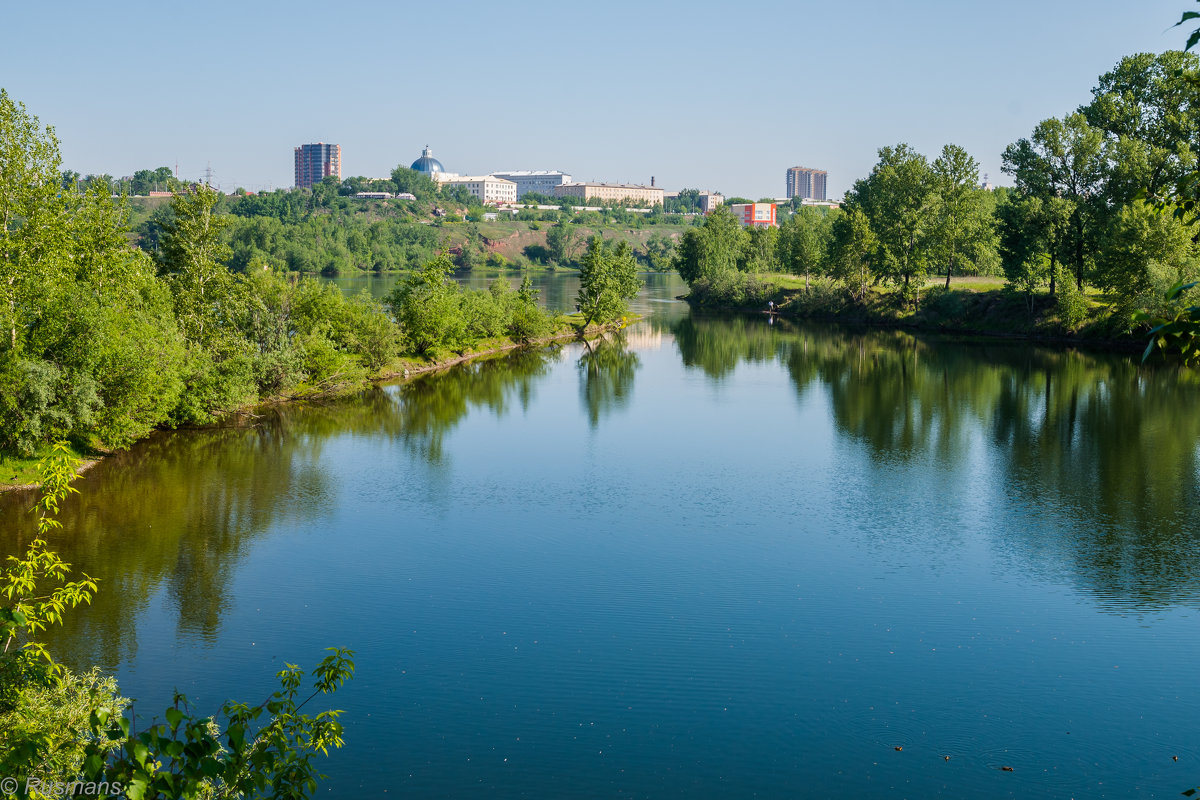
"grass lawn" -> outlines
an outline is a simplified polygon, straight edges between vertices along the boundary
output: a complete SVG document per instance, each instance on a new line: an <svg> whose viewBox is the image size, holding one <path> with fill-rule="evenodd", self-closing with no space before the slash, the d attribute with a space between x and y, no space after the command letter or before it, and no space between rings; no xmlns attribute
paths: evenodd
<svg viewBox="0 0 1200 800"><path fill-rule="evenodd" d="M981 292L1004 289L1006 282L1003 277L995 276L951 276L951 289ZM803 289L805 284L804 276L779 273L765 273L758 276L762 279L784 290ZM945 276L928 276L924 285L926 289L945 286ZM815 276L810 276L810 282L816 280Z"/></svg>
<svg viewBox="0 0 1200 800"><path fill-rule="evenodd" d="M34 485L39 484L40 478L37 467L40 460L50 453L51 449L48 445L41 450L28 458L0 455L0 489L7 487ZM70 452L73 457L82 460L88 459L88 455L79 451L76 447L70 446Z"/></svg>
<svg viewBox="0 0 1200 800"><path fill-rule="evenodd" d="M1005 278L997 276L951 276L950 289L956 289L974 291L990 291L1003 289L1006 284ZM925 288L931 288L945 285L945 276L931 276L926 279Z"/></svg>

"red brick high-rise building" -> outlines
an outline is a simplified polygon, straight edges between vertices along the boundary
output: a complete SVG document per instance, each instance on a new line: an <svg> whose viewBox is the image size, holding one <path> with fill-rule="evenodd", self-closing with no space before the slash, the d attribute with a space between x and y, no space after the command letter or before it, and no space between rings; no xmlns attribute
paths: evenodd
<svg viewBox="0 0 1200 800"><path fill-rule="evenodd" d="M302 145L294 149L295 159L295 187L300 188L310 188L327 176L335 176L341 179L341 146L336 144L316 143Z"/></svg>

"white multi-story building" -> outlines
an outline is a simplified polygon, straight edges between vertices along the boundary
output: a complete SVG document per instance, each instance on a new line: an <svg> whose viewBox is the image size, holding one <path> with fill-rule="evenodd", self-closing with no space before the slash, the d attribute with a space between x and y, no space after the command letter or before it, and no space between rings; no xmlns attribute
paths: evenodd
<svg viewBox="0 0 1200 800"><path fill-rule="evenodd" d="M527 193L534 192L550 197L555 196L556 187L572 182L572 176L558 171L525 171L496 172L493 176L514 182L517 186L517 198L521 197Z"/></svg>
<svg viewBox="0 0 1200 800"><path fill-rule="evenodd" d="M441 182L445 186L463 186L473 196L479 199L482 203L494 205L509 203L515 203L517 199L517 186L515 182L497 177L493 175L485 176L458 176Z"/></svg>
<svg viewBox="0 0 1200 800"><path fill-rule="evenodd" d="M664 200L664 190L653 186L584 182L564 184L556 188L555 193L557 197L576 197L585 201L590 200L637 203L647 206L662 205Z"/></svg>
<svg viewBox="0 0 1200 800"><path fill-rule="evenodd" d="M706 215L712 212L718 206L724 202L724 196L719 193L711 192L702 192L699 194L700 212Z"/></svg>

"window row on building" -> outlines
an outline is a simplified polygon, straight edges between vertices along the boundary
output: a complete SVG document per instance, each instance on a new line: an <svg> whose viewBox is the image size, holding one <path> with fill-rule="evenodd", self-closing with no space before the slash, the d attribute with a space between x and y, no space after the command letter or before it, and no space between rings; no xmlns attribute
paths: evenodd
<svg viewBox="0 0 1200 800"><path fill-rule="evenodd" d="M662 205L664 200L664 189L652 186L583 182L562 184L555 189L555 195L559 197L569 197L606 202L629 202L645 206Z"/></svg>

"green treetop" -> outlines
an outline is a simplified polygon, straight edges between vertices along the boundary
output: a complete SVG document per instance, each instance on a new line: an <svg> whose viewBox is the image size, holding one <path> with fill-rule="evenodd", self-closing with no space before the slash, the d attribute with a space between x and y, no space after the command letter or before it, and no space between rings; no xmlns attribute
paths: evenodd
<svg viewBox="0 0 1200 800"><path fill-rule="evenodd" d="M613 246L598 236L592 236L581 262L580 273L581 284L577 300L580 312L584 315L585 326L594 322L603 323L614 321L627 312L627 301L634 297L641 288L642 283L637 277L637 264L628 242L622 241Z"/></svg>

